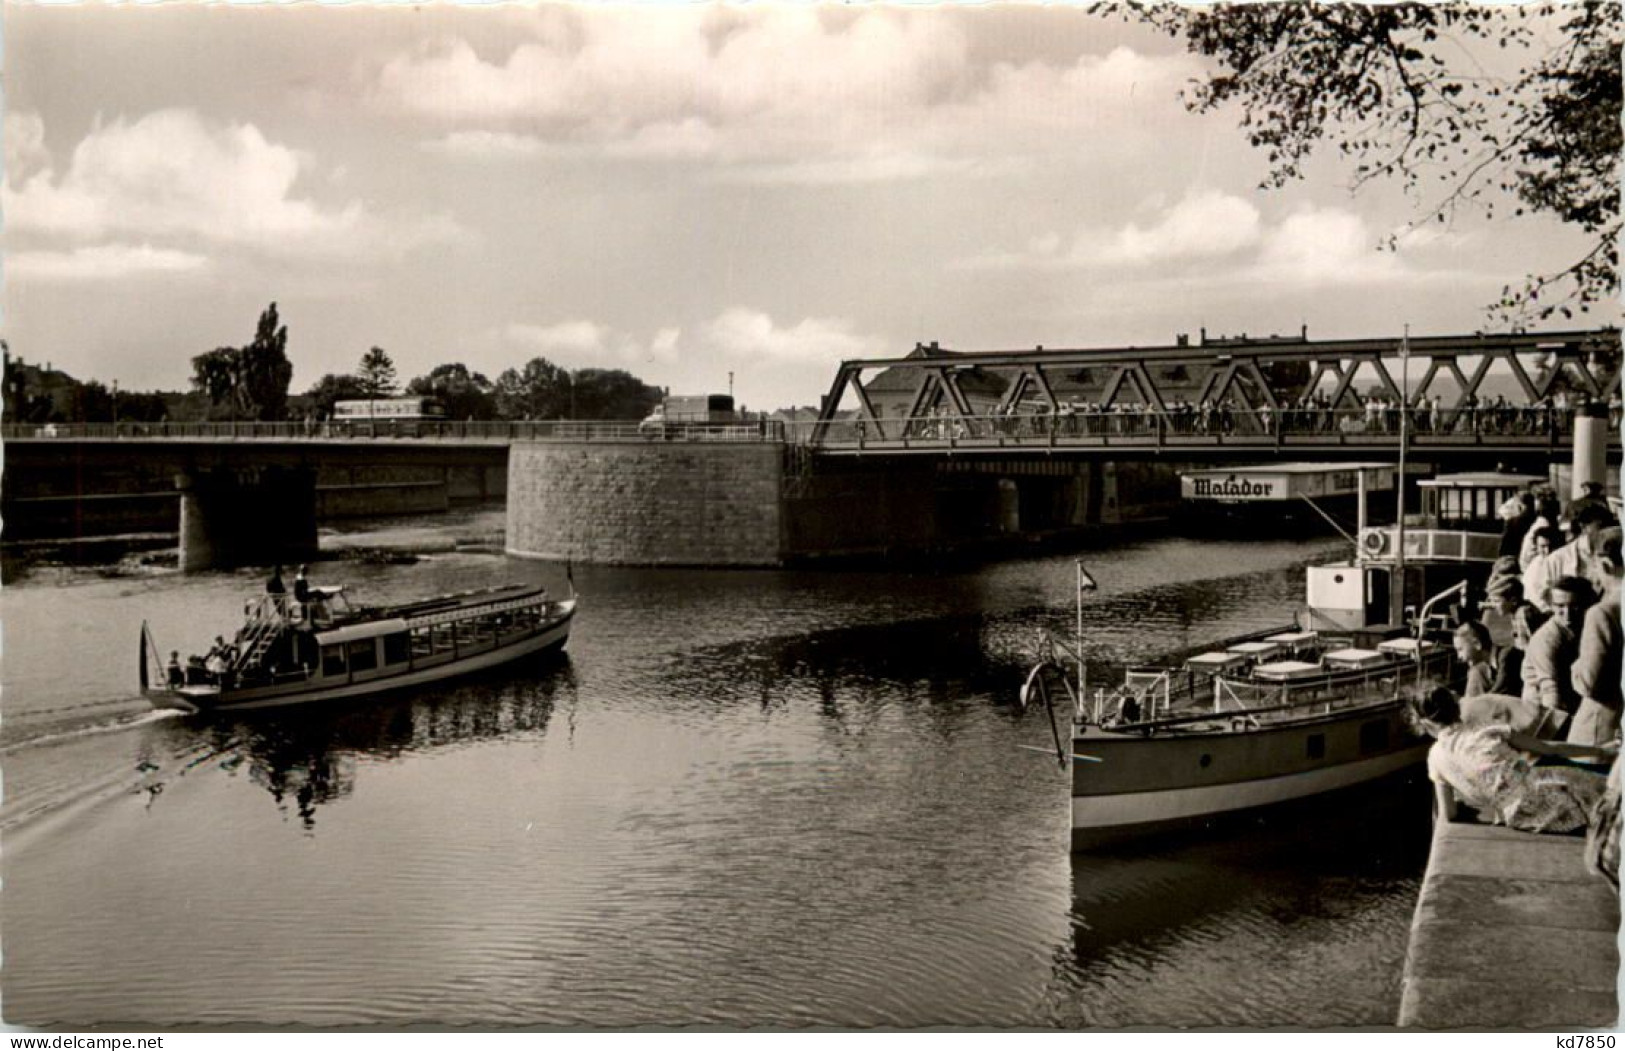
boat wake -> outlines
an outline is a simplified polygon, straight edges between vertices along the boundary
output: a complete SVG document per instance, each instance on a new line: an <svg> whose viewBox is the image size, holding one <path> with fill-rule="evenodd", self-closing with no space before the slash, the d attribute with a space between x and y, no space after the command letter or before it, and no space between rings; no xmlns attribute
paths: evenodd
<svg viewBox="0 0 1625 1051"><path fill-rule="evenodd" d="M22 750L133 730L155 723L183 717L184 713L173 710L139 710L122 712L109 718L87 723L65 723L60 717L69 711L108 707L107 701L54 709L36 716L58 717L54 723L17 728L15 718L8 719L4 739L0 746L0 757L12 755Z"/></svg>

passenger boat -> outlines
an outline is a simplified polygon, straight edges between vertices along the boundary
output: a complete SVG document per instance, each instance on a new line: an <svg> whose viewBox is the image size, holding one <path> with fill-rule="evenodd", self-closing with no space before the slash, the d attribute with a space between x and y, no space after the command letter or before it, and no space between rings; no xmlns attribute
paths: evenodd
<svg viewBox="0 0 1625 1051"><path fill-rule="evenodd" d="M312 587L306 603L284 595L265 595L250 603L232 655L210 667L166 668L145 621L141 628L140 681L142 693L155 707L190 712L230 711L359 698L393 690L429 684L488 669L565 646L578 601L573 588L568 599L552 599L543 588L518 584L442 595L395 606L368 607L351 604L344 587Z"/></svg>
<svg viewBox="0 0 1625 1051"><path fill-rule="evenodd" d="M1057 756L1071 770L1071 846L1076 850L1129 837L1206 823L1261 807L1299 800L1394 775L1424 760L1429 741L1413 732L1405 713L1407 699L1458 676L1449 631L1471 609L1495 562L1499 535L1459 528L1428 514L1402 518L1403 525L1360 529L1351 558L1307 568L1306 604L1291 624L1222 643L1157 667L1130 668L1116 687L1089 695L1081 657L1081 596L1077 637L1071 641L1048 634L1044 653L1022 688L1023 705L1036 700L1049 709ZM1070 740L1065 740L1055 712L1057 698L1070 698ZM1446 477L1432 480L1434 494L1474 486L1476 479L1465 475L1459 485ZM1079 595L1091 584L1079 565Z"/></svg>

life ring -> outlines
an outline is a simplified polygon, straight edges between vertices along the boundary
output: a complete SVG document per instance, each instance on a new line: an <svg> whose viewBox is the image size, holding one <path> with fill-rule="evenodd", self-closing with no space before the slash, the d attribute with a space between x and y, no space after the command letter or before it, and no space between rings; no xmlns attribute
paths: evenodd
<svg viewBox="0 0 1625 1051"><path fill-rule="evenodd" d="M1379 529L1373 529L1366 532L1361 539L1361 546L1367 554L1373 556L1382 554L1387 547L1387 533Z"/></svg>

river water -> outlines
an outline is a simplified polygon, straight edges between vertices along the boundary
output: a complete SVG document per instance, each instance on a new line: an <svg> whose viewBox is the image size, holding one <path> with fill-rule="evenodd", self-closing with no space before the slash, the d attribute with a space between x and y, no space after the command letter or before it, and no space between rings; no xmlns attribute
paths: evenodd
<svg viewBox="0 0 1625 1051"><path fill-rule="evenodd" d="M1045 755L1047 723L1011 705L1038 627L1072 625L1073 557L1066 554L923 574L877 571L697 571L577 567L582 604L565 657L503 676L351 708L209 720L149 712L134 690L139 624L148 619L162 649L195 649L230 628L261 579L250 572L106 578L88 570L36 572L4 589L3 857L4 1017L10 1024L350 1024L845 1026L1355 1026L1393 1023L1409 923L1427 851L1426 800L1402 789L1228 833L1069 857L1066 777ZM1091 673L1280 621L1301 598L1301 563L1328 552L1325 541L1197 542L1169 537L1084 553L1102 588L1085 599ZM517 579L564 587L561 566L448 550L411 565L317 564L315 578L380 602Z"/></svg>

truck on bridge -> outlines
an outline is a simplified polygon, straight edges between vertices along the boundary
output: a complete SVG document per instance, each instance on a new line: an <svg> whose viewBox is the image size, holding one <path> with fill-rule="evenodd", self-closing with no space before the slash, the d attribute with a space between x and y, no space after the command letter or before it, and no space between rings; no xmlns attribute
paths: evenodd
<svg viewBox="0 0 1625 1051"><path fill-rule="evenodd" d="M639 433L648 436L662 436L682 429L687 425L728 424L740 421L732 395L709 394L705 395L668 395L639 425Z"/></svg>

